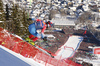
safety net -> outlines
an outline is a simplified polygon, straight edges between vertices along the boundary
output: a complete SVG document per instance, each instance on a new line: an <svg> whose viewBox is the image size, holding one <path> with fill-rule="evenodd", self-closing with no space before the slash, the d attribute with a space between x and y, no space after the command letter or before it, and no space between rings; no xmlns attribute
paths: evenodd
<svg viewBox="0 0 100 66"><path fill-rule="evenodd" d="M46 66L81 66L81 64L76 63L70 60L66 59L62 61L54 58L48 55L36 48L32 45L26 42L20 38L10 33L6 30L2 28L0 28L0 45L1 45L11 50L24 56L24 57L31 58L36 61L45 65Z"/></svg>

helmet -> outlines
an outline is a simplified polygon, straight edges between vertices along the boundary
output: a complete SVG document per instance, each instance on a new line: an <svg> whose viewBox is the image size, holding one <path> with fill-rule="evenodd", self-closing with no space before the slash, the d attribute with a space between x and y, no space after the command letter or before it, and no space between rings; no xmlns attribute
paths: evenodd
<svg viewBox="0 0 100 66"><path fill-rule="evenodd" d="M48 23L50 27L53 27L55 25L51 22L49 20L46 24L48 25Z"/></svg>

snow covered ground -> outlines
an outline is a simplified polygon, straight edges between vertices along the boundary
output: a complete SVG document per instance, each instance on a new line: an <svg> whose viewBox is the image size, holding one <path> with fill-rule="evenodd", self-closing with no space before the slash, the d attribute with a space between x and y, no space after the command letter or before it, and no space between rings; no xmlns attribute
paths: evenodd
<svg viewBox="0 0 100 66"><path fill-rule="evenodd" d="M0 66L45 66L37 62L30 58L26 58L21 55L14 52L0 45Z"/></svg>
<svg viewBox="0 0 100 66"><path fill-rule="evenodd" d="M98 58L94 59L84 58L80 58L80 57L75 59L80 60L83 62L86 62L92 64L94 66L100 66L100 59Z"/></svg>
<svg viewBox="0 0 100 66"><path fill-rule="evenodd" d="M79 60L78 62L81 63L84 62L92 64L93 66L100 66L100 46L92 47L92 46L89 46L88 48L92 49L93 51L92 52L94 56L94 57L92 57L92 59L87 57L86 58L78 57L76 59ZM95 49L95 50L94 49ZM80 62L81 61L81 62Z"/></svg>
<svg viewBox="0 0 100 66"><path fill-rule="evenodd" d="M98 27L100 24L96 23L92 23L93 28L94 27Z"/></svg>
<svg viewBox="0 0 100 66"><path fill-rule="evenodd" d="M83 37L79 36L70 36L67 42L60 48L58 50L56 53L55 59L56 58L57 59L61 58L59 59L65 59L73 56L75 52L78 48L78 46L79 48L81 41L82 43Z"/></svg>
<svg viewBox="0 0 100 66"><path fill-rule="evenodd" d="M2 22L4 21L0 21L0 23Z"/></svg>
<svg viewBox="0 0 100 66"><path fill-rule="evenodd" d="M1 11L0 14L2 14Z"/></svg>

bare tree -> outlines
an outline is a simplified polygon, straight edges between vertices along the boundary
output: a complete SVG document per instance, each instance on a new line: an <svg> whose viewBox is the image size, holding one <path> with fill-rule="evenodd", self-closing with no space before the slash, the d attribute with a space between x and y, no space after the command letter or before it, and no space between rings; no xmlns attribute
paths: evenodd
<svg viewBox="0 0 100 66"><path fill-rule="evenodd" d="M52 20L50 19L55 18L55 14L56 14L60 13L56 10L51 10L49 16L49 20Z"/></svg>
<svg viewBox="0 0 100 66"><path fill-rule="evenodd" d="M90 12L86 12L82 14L78 19L76 24L82 23L80 24L83 25L87 27L87 30L91 32L96 38L100 40L100 31L98 31L92 26L92 22L94 19L94 14L93 16Z"/></svg>
<svg viewBox="0 0 100 66"><path fill-rule="evenodd" d="M67 15L64 9L60 9L60 12L61 16L66 16Z"/></svg>
<svg viewBox="0 0 100 66"><path fill-rule="evenodd" d="M87 12L83 13L80 17L79 15L78 22L83 24L83 25L87 24L90 20L91 14L92 16L91 12Z"/></svg>

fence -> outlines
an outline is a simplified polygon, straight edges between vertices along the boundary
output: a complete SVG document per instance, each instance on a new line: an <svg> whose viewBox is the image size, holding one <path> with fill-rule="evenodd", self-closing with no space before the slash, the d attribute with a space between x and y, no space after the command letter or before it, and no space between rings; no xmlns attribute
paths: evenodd
<svg viewBox="0 0 100 66"><path fill-rule="evenodd" d="M66 59L62 61L60 60L58 60L49 56L36 48L33 46L24 41L17 37L16 37L13 35L9 33L7 33L9 32L1 28L0 29L0 45L1 45L11 50L24 56L24 57L31 58L36 61L45 65L46 66L81 66L81 65L74 62L70 60Z"/></svg>

